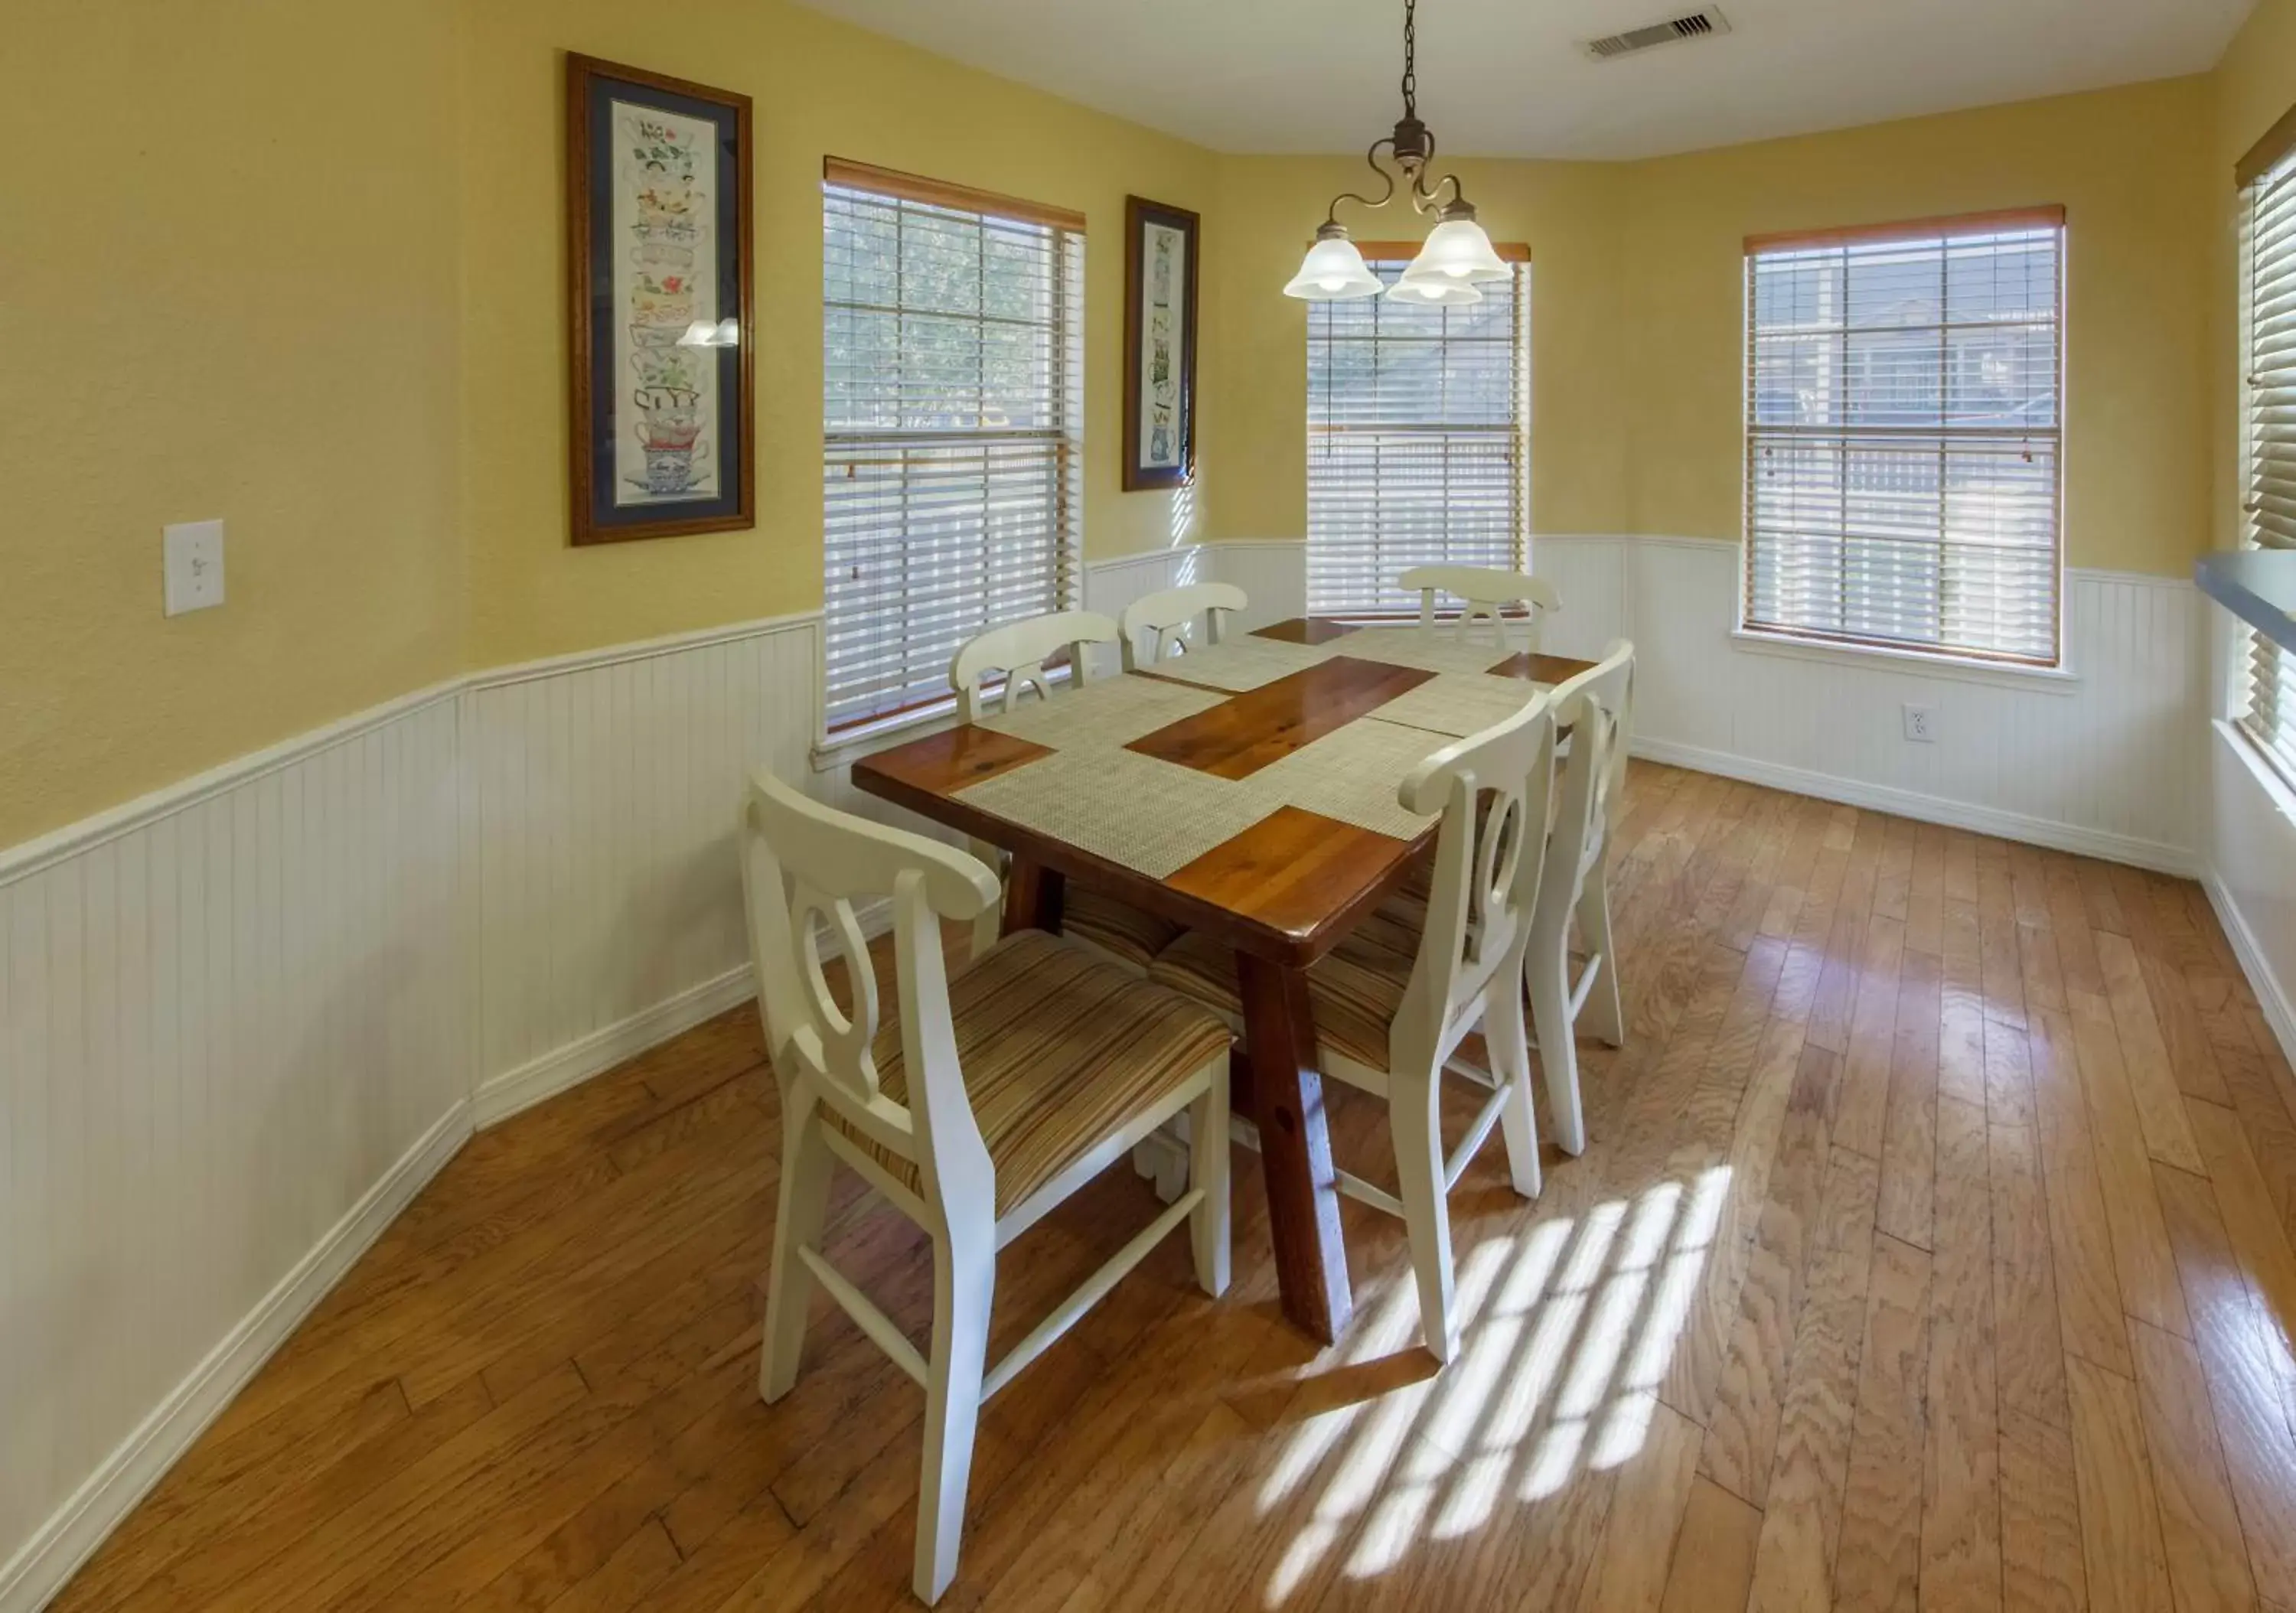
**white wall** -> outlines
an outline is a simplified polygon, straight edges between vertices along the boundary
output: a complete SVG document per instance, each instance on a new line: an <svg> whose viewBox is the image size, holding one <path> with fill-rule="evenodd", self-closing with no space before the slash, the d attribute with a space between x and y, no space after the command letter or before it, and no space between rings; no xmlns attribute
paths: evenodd
<svg viewBox="0 0 2296 1613"><path fill-rule="evenodd" d="M466 1135L471 1007L458 824L457 712L450 689L415 698L0 857L0 1609L37 1607Z"/></svg>
<svg viewBox="0 0 2296 1613"><path fill-rule="evenodd" d="M1634 640L1638 658L1635 749L1653 758L1829 798L2184 873L2195 872L2205 670L2201 596L2187 580L2075 569L2067 575L2067 679L1952 668L1844 651L1759 648L1734 636L1737 545L1731 540L1594 535L1536 537L1534 568L1556 585L1564 604L1543 629L1545 649L1592 658L1614 636ZM1293 604L1304 601L1304 544L1296 541L1213 545L1215 575ZM1938 738L1926 745L1903 739L1902 705L1931 707Z"/></svg>
<svg viewBox="0 0 2296 1613"><path fill-rule="evenodd" d="M2279 779L2232 724L2220 720L2210 725L2207 749L2203 879L2210 897L2276 1036L2291 1062L2296 1064L2296 793ZM2211 711L2227 711L2234 665L2245 653L2245 636L2227 612L2210 611Z"/></svg>

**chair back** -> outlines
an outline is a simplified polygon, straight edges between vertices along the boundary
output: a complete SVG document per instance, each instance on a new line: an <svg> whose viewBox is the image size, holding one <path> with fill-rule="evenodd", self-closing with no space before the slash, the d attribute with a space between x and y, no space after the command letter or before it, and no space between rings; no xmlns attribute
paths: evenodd
<svg viewBox="0 0 2296 1613"><path fill-rule="evenodd" d="M1555 816L1547 852L1547 870L1539 898L1541 925L1566 923L1590 872L1602 856L1624 802L1624 780L1631 727L1635 648L1628 640L1613 640L1595 666L1555 687L1552 698L1556 723L1569 729L1569 751L1561 766Z"/></svg>
<svg viewBox="0 0 2296 1613"><path fill-rule="evenodd" d="M1065 650L1070 679L1080 685L1088 675L1087 645L1113 642L1119 635L1118 624L1104 615L1088 610L1071 610L1037 616L1000 625L977 635L960 648L951 664L950 681L958 696L960 719L971 723L996 710L1010 710L1023 692L1032 688L1040 700L1052 693L1046 662ZM987 687L987 679L993 673L1004 674L999 702Z"/></svg>
<svg viewBox="0 0 2296 1613"><path fill-rule="evenodd" d="M742 809L739 835L747 913L767 1043L791 1108L824 1101L858 1131L918 1165L930 1198L958 1189L993 1194L993 1171L965 1093L955 1052L939 919L970 921L999 898L996 880L977 860L947 845L828 807L791 788L762 766L752 773ZM882 1023L879 987L854 905L890 897L906 1103L885 1096L872 1049ZM825 977L822 946L824 928L843 953L851 1008L840 1007Z"/></svg>
<svg viewBox="0 0 2296 1613"><path fill-rule="evenodd" d="M1397 1059L1444 1055L1470 1022L1465 1013L1490 989L1517 990L1542 872L1541 854L1553 782L1555 724L1552 698L1542 692L1513 716L1428 756L1402 782L1398 799L1408 812L1440 815L1436 859L1419 954L1390 1036Z"/></svg>
<svg viewBox="0 0 2296 1613"><path fill-rule="evenodd" d="M1200 615L1205 621L1204 637L1194 642L1197 647L1222 643L1228 615L1247 608L1248 597L1235 585L1219 583L1201 583L1160 591L1136 601L1124 609L1119 619L1123 663L1128 671L1164 659L1167 654L1182 655L1191 646L1187 633ZM1146 657L1137 654L1142 634L1152 634Z"/></svg>
<svg viewBox="0 0 2296 1613"><path fill-rule="evenodd" d="M1538 651L1540 613L1560 610L1559 595L1551 585L1531 574L1500 569L1447 565L1413 567L1398 579L1402 589L1419 591L1421 631L1433 636L1437 627L1436 597L1439 594L1460 599L1464 607L1456 621L1456 634L1464 643L1475 636L1477 622L1488 622L1493 642L1505 647L1505 608L1521 604L1528 611L1528 650Z"/></svg>

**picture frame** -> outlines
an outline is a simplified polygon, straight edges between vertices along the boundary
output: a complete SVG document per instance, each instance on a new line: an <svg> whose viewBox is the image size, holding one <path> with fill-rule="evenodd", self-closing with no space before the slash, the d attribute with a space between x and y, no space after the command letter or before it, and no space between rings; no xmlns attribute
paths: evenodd
<svg viewBox="0 0 2296 1613"><path fill-rule="evenodd" d="M570 53L566 55L566 209L570 300L570 528L576 546L749 528L755 526L753 228L750 98L647 70Z"/></svg>
<svg viewBox="0 0 2296 1613"><path fill-rule="evenodd" d="M1127 491L1165 489L1187 485L1193 478L1195 459L1194 406L1200 217L1193 211L1128 195L1126 203L1127 286L1122 487Z"/></svg>

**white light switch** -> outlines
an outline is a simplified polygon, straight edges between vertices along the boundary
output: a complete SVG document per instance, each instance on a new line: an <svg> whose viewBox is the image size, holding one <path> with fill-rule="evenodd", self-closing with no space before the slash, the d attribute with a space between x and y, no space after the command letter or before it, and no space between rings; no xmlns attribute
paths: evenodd
<svg viewBox="0 0 2296 1613"><path fill-rule="evenodd" d="M225 602L224 524L221 519L168 525L164 530L164 611L169 617L222 605Z"/></svg>

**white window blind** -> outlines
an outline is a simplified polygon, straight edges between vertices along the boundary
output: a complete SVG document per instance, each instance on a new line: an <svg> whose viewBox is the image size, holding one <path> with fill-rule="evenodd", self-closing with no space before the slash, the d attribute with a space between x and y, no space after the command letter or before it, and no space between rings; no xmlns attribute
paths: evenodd
<svg viewBox="0 0 2296 1613"><path fill-rule="evenodd" d="M832 180L824 184L824 359L825 723L832 733L947 698L949 662L962 643L989 624L1069 608L1077 599L1080 517L1082 230L956 203L964 194L915 182L933 201Z"/></svg>
<svg viewBox="0 0 2296 1613"><path fill-rule="evenodd" d="M2062 217L2038 213L1922 226L1912 235L1748 242L1745 626L1761 631L2002 661L2054 665L2059 659Z"/></svg>
<svg viewBox="0 0 2296 1613"><path fill-rule="evenodd" d="M1522 569L1528 520L1528 263L1516 262L1512 280L1484 285L1481 303L1447 308L1376 299L1310 304L1308 343L1308 606L1317 614L1416 612L1419 598L1395 586L1401 570L1429 562ZM1374 260L1373 269L1391 284L1406 264Z"/></svg>
<svg viewBox="0 0 2296 1613"><path fill-rule="evenodd" d="M2252 180L2243 190L2242 320L2246 362L2244 396L2245 538L2250 545L2296 550L2296 153L2291 153ZM2244 729L2292 782L2296 782L2296 657L2250 629L2247 687L2240 720Z"/></svg>

